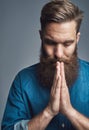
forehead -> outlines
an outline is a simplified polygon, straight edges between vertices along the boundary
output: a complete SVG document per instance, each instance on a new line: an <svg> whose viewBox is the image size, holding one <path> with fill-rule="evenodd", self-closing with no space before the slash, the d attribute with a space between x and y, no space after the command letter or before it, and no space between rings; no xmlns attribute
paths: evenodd
<svg viewBox="0 0 89 130"><path fill-rule="evenodd" d="M46 27L44 32L44 36L50 38L54 40L56 40L59 39L57 40L62 39L69 39L71 37L72 38L76 36L76 22L74 21L69 21L71 22L57 23L49 23Z"/></svg>

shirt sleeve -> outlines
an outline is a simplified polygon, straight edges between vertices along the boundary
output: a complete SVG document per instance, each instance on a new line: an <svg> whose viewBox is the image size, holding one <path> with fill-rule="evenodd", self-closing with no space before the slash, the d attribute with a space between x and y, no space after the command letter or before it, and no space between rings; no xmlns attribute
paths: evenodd
<svg viewBox="0 0 89 130"><path fill-rule="evenodd" d="M27 120L30 120L31 118L30 114L29 116L28 114L28 110L26 109L26 105L27 105L24 100L23 96L23 92L22 85L20 79L21 81L20 76L20 74L18 74L13 82L11 87L9 93L6 106L4 114L2 121L1 129L4 130L19 130L17 129L21 127L24 129L18 129L21 130L26 130L23 128L27 128Z"/></svg>
<svg viewBox="0 0 89 130"><path fill-rule="evenodd" d="M20 121L14 125L14 130L28 130L28 124L29 120L23 120L21 121Z"/></svg>

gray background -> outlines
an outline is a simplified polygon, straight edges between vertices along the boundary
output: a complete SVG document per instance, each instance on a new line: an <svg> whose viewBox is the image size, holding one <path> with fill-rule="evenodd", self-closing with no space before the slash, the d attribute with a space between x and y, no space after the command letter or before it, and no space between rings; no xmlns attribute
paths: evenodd
<svg viewBox="0 0 89 130"><path fill-rule="evenodd" d="M38 62L39 58L40 42L39 31L40 27L40 23L39 19L40 17L40 13L42 6L49 0L0 0L0 123L1 121L4 110L8 94L11 84L14 78L18 71L22 70L21 69ZM89 24L88 26L89 20L89 0L71 0L75 3L85 12L85 17L81 27L81 38L79 43L78 48L79 57L88 61L89 61L89 55L88 57L89 47Z"/></svg>

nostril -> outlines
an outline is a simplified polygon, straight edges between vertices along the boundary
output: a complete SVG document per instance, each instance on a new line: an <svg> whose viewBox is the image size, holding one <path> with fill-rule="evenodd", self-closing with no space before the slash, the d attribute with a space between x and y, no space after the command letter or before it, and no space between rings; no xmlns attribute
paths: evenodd
<svg viewBox="0 0 89 130"><path fill-rule="evenodd" d="M56 60L59 59L56 54L54 57Z"/></svg>

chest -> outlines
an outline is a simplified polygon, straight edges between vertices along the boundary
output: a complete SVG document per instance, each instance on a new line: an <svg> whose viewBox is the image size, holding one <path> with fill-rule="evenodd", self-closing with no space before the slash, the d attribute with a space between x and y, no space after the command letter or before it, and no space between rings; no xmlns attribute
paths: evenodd
<svg viewBox="0 0 89 130"><path fill-rule="evenodd" d="M74 87L70 89L70 98L72 106L81 113L88 117L89 117L89 82L83 82L79 81L74 85L76 86L72 86Z"/></svg>

